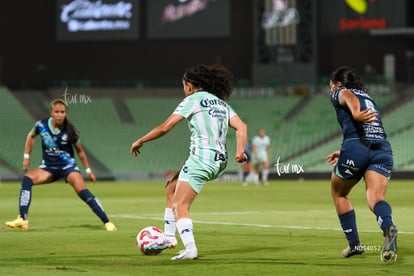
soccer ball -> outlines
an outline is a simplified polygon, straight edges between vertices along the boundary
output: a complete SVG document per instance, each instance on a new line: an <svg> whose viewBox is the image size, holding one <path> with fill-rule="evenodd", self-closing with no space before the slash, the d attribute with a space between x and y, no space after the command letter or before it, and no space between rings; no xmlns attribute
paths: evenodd
<svg viewBox="0 0 414 276"><path fill-rule="evenodd" d="M163 231L157 227L153 226L148 226L139 231L139 232L136 238L136 242L137 246L141 253L145 255L157 255L161 253L165 248L165 246L162 246L163 236Z"/></svg>

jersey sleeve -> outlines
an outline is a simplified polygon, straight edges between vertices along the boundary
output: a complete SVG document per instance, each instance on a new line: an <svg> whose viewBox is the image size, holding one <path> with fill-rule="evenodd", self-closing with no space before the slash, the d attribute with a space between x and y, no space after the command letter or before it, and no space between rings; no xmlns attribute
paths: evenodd
<svg viewBox="0 0 414 276"><path fill-rule="evenodd" d="M252 145L256 147L258 144L258 137L256 136L254 137L253 137L252 141Z"/></svg>
<svg viewBox="0 0 414 276"><path fill-rule="evenodd" d="M36 121L35 125L33 126L32 130L37 136L40 132L39 127L42 122L39 120L40 121Z"/></svg>
<svg viewBox="0 0 414 276"><path fill-rule="evenodd" d="M337 88L334 92L333 92L331 96L331 100L332 104L336 107L339 107L341 105L339 101L340 95L342 91L346 90L346 88L342 87Z"/></svg>
<svg viewBox="0 0 414 276"><path fill-rule="evenodd" d="M178 105L174 111L173 114L176 114L182 116L187 119L188 118L193 114L195 105L194 101L194 97L189 96L185 98L178 104Z"/></svg>
<svg viewBox="0 0 414 276"><path fill-rule="evenodd" d="M234 109L229 105L228 104L229 114L229 119L230 119L238 114L234 111Z"/></svg>

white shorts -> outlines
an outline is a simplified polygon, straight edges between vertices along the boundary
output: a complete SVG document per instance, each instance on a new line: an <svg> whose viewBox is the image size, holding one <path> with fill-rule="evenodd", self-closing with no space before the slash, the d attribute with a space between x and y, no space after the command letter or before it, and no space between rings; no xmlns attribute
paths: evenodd
<svg viewBox="0 0 414 276"><path fill-rule="evenodd" d="M266 162L268 162L268 159L267 152L257 152L255 155L253 152L252 157L252 163L255 164Z"/></svg>
<svg viewBox="0 0 414 276"><path fill-rule="evenodd" d="M204 163L193 155L190 155L186 161L179 174L178 180L188 182L195 192L198 193L201 191L207 181L213 180L220 176L223 172L227 165L227 161L221 162L217 161L216 166L212 166Z"/></svg>

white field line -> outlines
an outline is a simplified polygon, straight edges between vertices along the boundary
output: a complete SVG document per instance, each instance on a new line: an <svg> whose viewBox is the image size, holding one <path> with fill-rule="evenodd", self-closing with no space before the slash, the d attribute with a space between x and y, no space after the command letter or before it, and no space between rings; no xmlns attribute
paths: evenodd
<svg viewBox="0 0 414 276"><path fill-rule="evenodd" d="M310 230L319 230L338 231L342 231L342 228L328 227L301 226L295 225L277 225L263 224L243 223L223 222L213 221L193 220L194 223L203 224L220 225L243 226L263 228L291 229ZM121 214L117 215L111 215L109 216L114 217L132 219L145 219L150 220L163 221L163 213L156 217L150 216L142 216L126 214ZM362 229L358 229L359 232L365 232L367 233L374 232L376 233L381 231L379 229L375 230ZM412 235L414 232L398 231L399 234L407 234ZM232 214L245 214L248 212L232 212ZM223 213L208 213L210 214L223 215ZM228 214L230 213L225 213Z"/></svg>

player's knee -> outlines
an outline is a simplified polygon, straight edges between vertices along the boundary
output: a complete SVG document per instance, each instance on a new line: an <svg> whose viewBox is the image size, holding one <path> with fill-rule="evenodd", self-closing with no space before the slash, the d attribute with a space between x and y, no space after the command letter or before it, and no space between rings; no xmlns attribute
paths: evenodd
<svg viewBox="0 0 414 276"><path fill-rule="evenodd" d="M33 185L34 184L32 178L29 177L25 175L22 180L21 187L24 189L30 189Z"/></svg>
<svg viewBox="0 0 414 276"><path fill-rule="evenodd" d="M350 190L343 187L333 186L331 189L331 193L334 198L345 197L347 197L350 191Z"/></svg>

